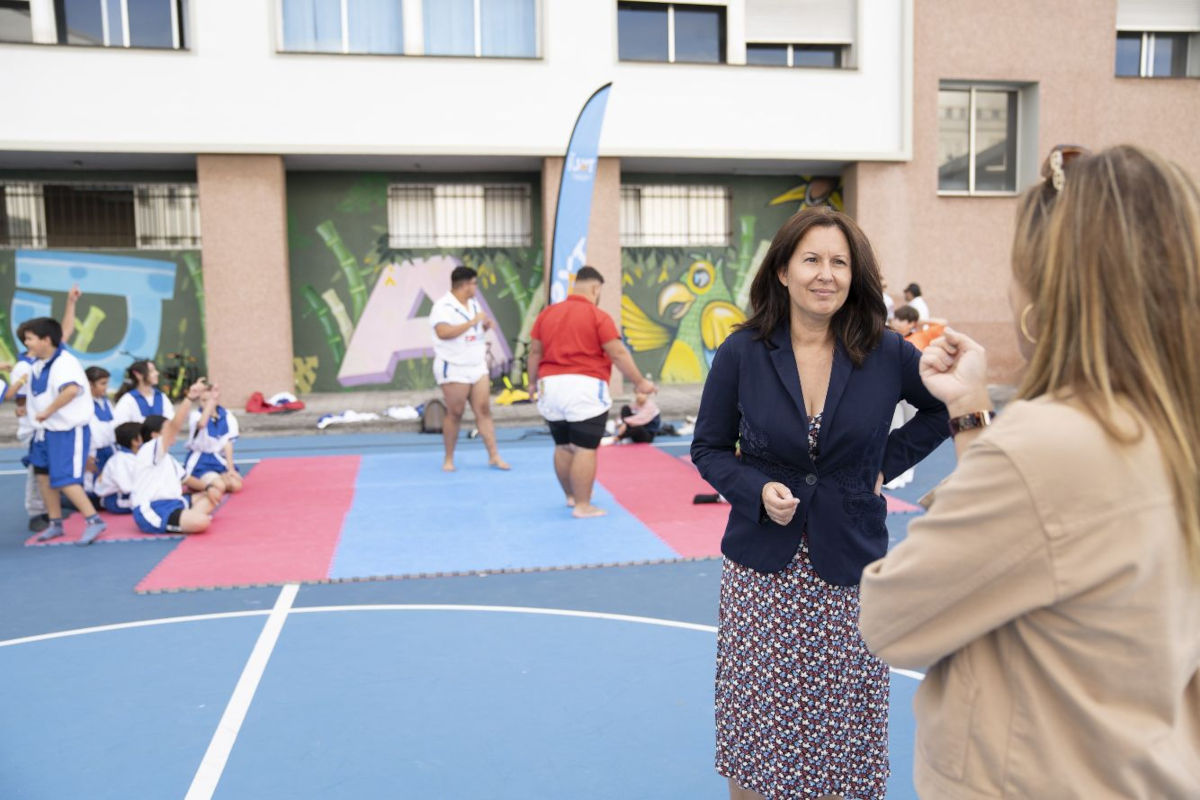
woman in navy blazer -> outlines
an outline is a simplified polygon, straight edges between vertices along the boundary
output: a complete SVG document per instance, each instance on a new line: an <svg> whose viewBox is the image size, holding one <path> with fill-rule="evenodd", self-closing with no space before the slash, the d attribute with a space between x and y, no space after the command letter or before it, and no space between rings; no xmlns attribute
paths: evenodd
<svg viewBox="0 0 1200 800"><path fill-rule="evenodd" d="M731 798L839 796L883 798L888 774L887 747L888 668L868 652L858 632L858 583L864 566L885 554L888 540L882 484L917 463L949 436L946 409L924 387L918 373L919 352L897 334L886 330L880 275L869 241L851 218L827 207L801 210L779 229L751 287L751 318L719 347L704 389L690 454L705 479L732 504L725 534L716 684L717 770L729 779ZM901 398L916 406L918 414L902 428L890 431L893 410Z"/></svg>

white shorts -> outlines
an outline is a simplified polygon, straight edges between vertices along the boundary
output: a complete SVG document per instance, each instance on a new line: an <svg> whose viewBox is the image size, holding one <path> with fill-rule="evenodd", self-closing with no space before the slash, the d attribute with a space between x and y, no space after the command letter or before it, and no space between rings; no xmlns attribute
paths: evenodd
<svg viewBox="0 0 1200 800"><path fill-rule="evenodd" d="M577 422L587 420L608 412L612 404L608 382L591 376L575 374L561 374L538 379L538 411L548 422L560 421Z"/></svg>
<svg viewBox="0 0 1200 800"><path fill-rule="evenodd" d="M486 363L470 365L452 364L440 358L435 358L433 368L435 379L438 385L449 383L459 383L473 385L481 379L490 373Z"/></svg>

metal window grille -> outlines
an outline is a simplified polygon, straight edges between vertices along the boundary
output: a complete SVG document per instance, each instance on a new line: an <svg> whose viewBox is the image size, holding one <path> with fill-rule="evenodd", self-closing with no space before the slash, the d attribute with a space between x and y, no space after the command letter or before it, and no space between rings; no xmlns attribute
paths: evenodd
<svg viewBox="0 0 1200 800"><path fill-rule="evenodd" d="M147 184L131 185L22 183L0 184L4 210L0 217L0 246L37 249L46 248L200 249L201 244L197 186L190 184Z"/></svg>
<svg viewBox="0 0 1200 800"><path fill-rule="evenodd" d="M731 190L721 186L654 185L626 185L621 187L620 232L622 246L728 246L731 240L730 209Z"/></svg>
<svg viewBox="0 0 1200 800"><path fill-rule="evenodd" d="M201 241L199 203L197 186L189 184L141 184L134 188L137 235L137 247L141 249L191 249L200 247Z"/></svg>
<svg viewBox="0 0 1200 800"><path fill-rule="evenodd" d="M443 248L532 246L531 186L519 184L391 184L389 188L388 203L389 245L394 248Z"/></svg>

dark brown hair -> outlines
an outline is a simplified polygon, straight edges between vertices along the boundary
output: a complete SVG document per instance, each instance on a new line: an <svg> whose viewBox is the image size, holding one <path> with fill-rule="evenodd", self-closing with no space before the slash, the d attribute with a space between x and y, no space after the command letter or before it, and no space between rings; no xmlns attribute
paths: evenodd
<svg viewBox="0 0 1200 800"><path fill-rule="evenodd" d="M831 319L831 329L855 365L860 367L869 352L877 346L883 334L886 317L880 273L873 251L868 239L852 218L831 208L823 206L804 209L791 217L777 232L750 288L751 317L741 326L755 330L757 339L767 340L780 325L787 324L790 318L790 299L787 288L779 279L806 233L814 227L837 227L843 232L850 246L851 282L845 303Z"/></svg>

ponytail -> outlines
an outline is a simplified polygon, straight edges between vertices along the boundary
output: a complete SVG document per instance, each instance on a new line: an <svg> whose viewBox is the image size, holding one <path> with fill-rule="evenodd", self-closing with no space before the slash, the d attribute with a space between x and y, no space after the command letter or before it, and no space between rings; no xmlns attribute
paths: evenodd
<svg viewBox="0 0 1200 800"><path fill-rule="evenodd" d="M119 402L124 395L137 388L139 383L139 377L143 380L148 380L149 376L149 365L152 363L148 360L140 360L132 363L126 370L124 381L118 389L114 399L114 405Z"/></svg>

